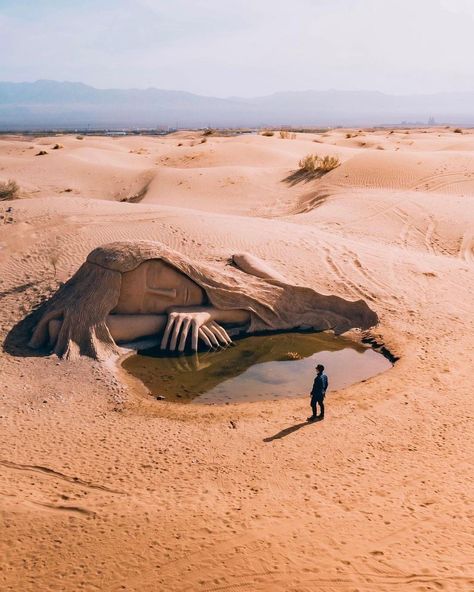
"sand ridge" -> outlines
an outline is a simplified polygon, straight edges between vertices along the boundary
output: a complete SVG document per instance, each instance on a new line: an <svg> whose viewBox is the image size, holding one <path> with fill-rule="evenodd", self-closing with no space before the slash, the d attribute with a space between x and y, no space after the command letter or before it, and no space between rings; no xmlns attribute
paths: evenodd
<svg viewBox="0 0 474 592"><path fill-rule="evenodd" d="M0 333L5 346L0 358L2 555L1 588L6 590L209 591L214 590L293 591L472 590L474 574L469 558L472 547L472 374L474 226L473 185L474 133L434 128L429 130L336 130L323 134L298 134L295 140L254 136L230 138L209 137L204 144L197 132L184 132L164 138L0 138L0 178L15 178L21 186L21 200L0 203L0 215L12 206L12 222L0 224ZM382 319L374 335L401 358L391 371L329 395L327 420L318 426L303 423L309 411L307 398L239 405L182 407L150 401L116 374L85 358L71 364L51 356L33 356L7 337L13 326L78 268L90 250L101 243L132 238L158 240L186 254L219 264L236 251L250 251L293 280L348 299L364 298ZM299 159L309 153L339 155L342 165L321 178L288 183ZM120 202L149 184L140 203ZM65 148L49 150L56 141ZM41 148L49 154L34 157Z"/></svg>

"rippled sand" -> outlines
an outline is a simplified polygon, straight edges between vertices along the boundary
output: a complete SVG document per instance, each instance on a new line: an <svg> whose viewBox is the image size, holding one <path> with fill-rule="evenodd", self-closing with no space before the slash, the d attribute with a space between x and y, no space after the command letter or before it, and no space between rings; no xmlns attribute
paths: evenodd
<svg viewBox="0 0 474 592"><path fill-rule="evenodd" d="M21 187L21 200L0 203L0 334L3 342L16 323L75 271L91 248L108 241L132 238L159 240L186 254L219 264L236 251L252 251L295 282L350 299L364 298L382 319L373 337L401 358L392 370L328 395L327 420L309 425L303 423L310 411L306 397L222 406L157 404L131 389L117 372L85 359L72 364L53 357L34 357L10 337L0 358L1 486L0 589L13 592L63 591L206 592L221 590L258 592L439 590L468 592L474 589L472 560L473 470L472 422L474 298L474 133L433 128L429 130L385 131L334 130L326 134L298 134L295 140L254 136L222 138L182 132L163 138L0 138L0 179L15 178ZM309 153L338 155L342 165L318 180L294 175L299 159Z"/></svg>

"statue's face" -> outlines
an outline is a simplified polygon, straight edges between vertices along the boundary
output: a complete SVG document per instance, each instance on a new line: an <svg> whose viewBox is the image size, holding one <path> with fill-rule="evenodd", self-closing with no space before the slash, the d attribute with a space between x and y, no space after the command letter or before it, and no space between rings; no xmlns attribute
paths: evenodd
<svg viewBox="0 0 474 592"><path fill-rule="evenodd" d="M122 281L119 302L113 312L123 314L165 314L170 307L178 306L182 307L203 305L205 298L205 293L200 287L185 275L160 260L151 260L143 263L133 271L122 274Z"/></svg>

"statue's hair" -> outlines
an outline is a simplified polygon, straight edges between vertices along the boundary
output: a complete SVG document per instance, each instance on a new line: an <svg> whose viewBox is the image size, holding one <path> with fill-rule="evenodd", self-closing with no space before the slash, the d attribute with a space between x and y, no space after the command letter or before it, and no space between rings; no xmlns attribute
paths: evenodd
<svg viewBox="0 0 474 592"><path fill-rule="evenodd" d="M156 259L162 260L186 275L204 290L211 305L221 310L244 309L250 313L248 332L271 330L287 330L303 326L317 330L331 329L338 334L354 327L366 329L378 323L377 314L362 300L352 302L339 297L322 295L310 288L291 285L279 280L264 279L249 275L234 267L219 267L196 262L158 242L146 241L124 241L101 246L90 253L86 261L73 276L39 311L40 319L35 328L30 343L31 347L40 347L48 338L48 322L59 318L63 322L53 351L59 356L69 358L82 354L98 359L104 359L120 353L120 349L114 341L106 325L106 318L116 307L120 295L122 274L133 270L146 261Z"/></svg>
<svg viewBox="0 0 474 592"><path fill-rule="evenodd" d="M86 261L66 284L60 288L47 304L31 338L29 345L34 348L41 347L48 338L48 325L51 320L58 319L63 321L53 351L60 357L73 358L79 354L98 359L103 359L121 352L112 337L106 324L106 319L111 310L116 306L120 292L121 280L121 273L101 267Z"/></svg>

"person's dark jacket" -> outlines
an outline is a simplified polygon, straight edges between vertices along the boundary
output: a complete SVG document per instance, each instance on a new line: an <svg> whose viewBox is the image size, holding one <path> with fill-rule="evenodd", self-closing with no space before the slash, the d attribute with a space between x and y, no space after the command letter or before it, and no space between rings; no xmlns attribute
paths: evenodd
<svg viewBox="0 0 474 592"><path fill-rule="evenodd" d="M327 376L323 373L318 373L314 380L313 387L312 386L311 396L315 398L320 398L320 399L324 398L326 391L328 387L328 380Z"/></svg>

